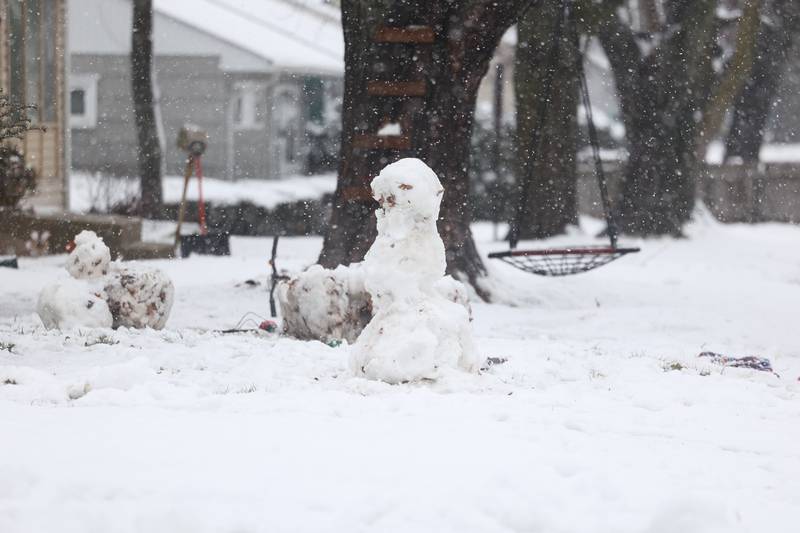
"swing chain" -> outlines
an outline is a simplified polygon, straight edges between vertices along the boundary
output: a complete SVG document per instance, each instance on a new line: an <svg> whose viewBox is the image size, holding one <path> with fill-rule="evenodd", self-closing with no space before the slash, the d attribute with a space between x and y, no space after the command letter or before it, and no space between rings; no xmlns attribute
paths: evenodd
<svg viewBox="0 0 800 533"><path fill-rule="evenodd" d="M588 135L592 151L594 165L599 187L609 239L612 248L617 248L618 229L612 213L607 181L603 168L599 140L593 116L586 75L583 62L584 54L580 46L580 37L577 28L576 13L569 0L561 0L560 9L553 32L553 44L549 50L547 70L542 85L542 97L538 102L536 127L532 133L531 145L535 149L534 156L541 154L543 141L542 131L544 130L548 104L552 95L555 75L558 65L561 41L564 36L564 28L567 24L571 33L567 35L576 51L576 71L578 75L581 100L586 115ZM528 199L530 194L531 180L526 178L522 183L516 215L512 221L509 233L509 243L512 250L516 249L519 241L520 229L528 214Z"/></svg>

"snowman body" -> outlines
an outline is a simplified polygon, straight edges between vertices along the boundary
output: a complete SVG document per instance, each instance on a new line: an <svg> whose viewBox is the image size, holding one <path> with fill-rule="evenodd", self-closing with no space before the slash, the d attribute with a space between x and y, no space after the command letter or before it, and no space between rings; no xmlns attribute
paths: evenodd
<svg viewBox="0 0 800 533"><path fill-rule="evenodd" d="M443 189L435 173L419 159L403 159L385 168L372 182L373 195L381 207L376 211L377 237L364 259L364 286L371 295L374 315L353 346L350 365L357 375L392 383L436 379L451 369L475 370L479 367L471 336L467 308L445 297L442 287L459 283L445 275L446 266L445 249L436 227Z"/></svg>

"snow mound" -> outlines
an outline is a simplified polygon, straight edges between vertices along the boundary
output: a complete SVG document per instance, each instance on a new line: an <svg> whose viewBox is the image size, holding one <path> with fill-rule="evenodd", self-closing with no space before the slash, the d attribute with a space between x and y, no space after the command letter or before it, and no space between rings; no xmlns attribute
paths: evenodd
<svg viewBox="0 0 800 533"><path fill-rule="evenodd" d="M85 281L71 278L62 279L45 286L40 294L37 305L37 311L46 329L71 329L79 327L112 327L112 316L101 289Z"/></svg>
<svg viewBox="0 0 800 533"><path fill-rule="evenodd" d="M113 328L124 327L162 329L166 323L173 304L174 294L174 286L169 277L160 270L141 266L127 266L115 268L107 280L105 288L108 304L113 320Z"/></svg>
<svg viewBox="0 0 800 533"><path fill-rule="evenodd" d="M110 251L101 238L96 235L93 231L84 230L74 238L75 247L69 255L67 260L66 269L73 278L78 279L85 279L96 278L104 276L108 273L109 265L111 261Z"/></svg>
<svg viewBox="0 0 800 533"><path fill-rule="evenodd" d="M445 278L446 259L444 246L436 227L443 188L435 173L419 159L403 159L386 167L372 182L373 195L381 206L376 212L378 234L364 261L364 284L372 299L375 315L358 338L351 353L350 365L356 374L369 378L394 383L438 378L448 369L459 368L470 371L478 370L479 365L469 327L469 312L464 306L449 299L442 293L452 292L464 298L467 291L451 278Z"/></svg>
<svg viewBox="0 0 800 533"><path fill-rule="evenodd" d="M124 327L160 329L164 327L173 303L174 289L171 281L161 270L142 267L110 265L110 250L93 231L83 231L74 238L76 246L69 256L65 268L72 277L49 284L41 291L37 308L38 314L47 329L65 329L77 327Z"/></svg>
<svg viewBox="0 0 800 533"><path fill-rule="evenodd" d="M364 273L359 264L348 266L340 266L333 270L326 269L316 264L286 283L281 284L278 291L278 297L283 317L284 331L297 339L328 341L343 339L353 343L371 318L371 304L369 295L364 286Z"/></svg>

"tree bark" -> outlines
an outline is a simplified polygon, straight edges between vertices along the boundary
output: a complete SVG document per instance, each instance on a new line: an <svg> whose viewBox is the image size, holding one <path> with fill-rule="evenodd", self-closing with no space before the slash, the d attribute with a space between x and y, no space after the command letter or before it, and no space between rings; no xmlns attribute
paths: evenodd
<svg viewBox="0 0 800 533"><path fill-rule="evenodd" d="M445 191L440 212L439 231L445 244L448 273L472 285L483 298L490 296L479 284L486 271L470 232L468 160L474 110L478 87L502 34L515 22L530 0L475 0L462 2L418 0L398 0L387 5L361 0L342 0L342 18L345 40L345 84L340 168L331 219L319 259L320 264L329 268L362 260L375 237L374 202L370 199L369 182L385 165L403 157L416 157L426 162L439 176ZM355 141L363 135L373 135L387 122L399 123L410 146L401 149L367 148ZM374 42L375 31L382 27L430 27L434 36L433 43L396 43ZM366 91L369 83L424 81L425 95L400 97L377 96Z"/></svg>
<svg viewBox="0 0 800 533"><path fill-rule="evenodd" d="M544 79L547 74L554 39L553 30L559 17L563 17L561 2L549 2L530 10L517 24L518 40L515 61L515 91L517 106L517 125L518 183L529 181L528 193L518 228L520 238L544 238L564 233L568 225L577 224L577 173L576 162L578 83L575 66L578 54L571 35L563 34L560 38L556 69L550 94L545 94ZM539 124L539 109L542 99L548 100L544 124ZM539 130L539 146L534 146L535 130Z"/></svg>
<svg viewBox="0 0 800 533"><path fill-rule="evenodd" d="M761 22L755 46L755 59L749 77L738 94L734 104L732 124L726 139L726 160L738 159L747 164L758 162L766 124L773 101L794 40L799 31L800 17L800 9L795 0L776 0L769 6L771 10Z"/></svg>
<svg viewBox="0 0 800 533"><path fill-rule="evenodd" d="M143 217L154 218L160 217L162 208L161 150L159 142L156 121L152 80L153 58L152 29L153 21L152 0L133 0L133 15L131 61L132 90L134 114L137 131L137 154L140 177L141 199L140 211Z"/></svg>
<svg viewBox="0 0 800 533"><path fill-rule="evenodd" d="M680 235L684 224L689 220L695 202L695 175L698 169L694 146L697 128L696 118L710 92L713 79L711 64L716 33L715 4L712 0L676 1L666 4L667 20L661 41L645 56L630 28L612 12L595 28L611 63L625 125L629 155L622 195L614 212L622 232L641 235Z"/></svg>
<svg viewBox="0 0 800 533"><path fill-rule="evenodd" d="M700 158L704 158L710 143L718 134L728 112L750 76L755 59L757 38L759 30L762 4L762 0L745 0L742 15L737 26L735 51L728 67L712 92L712 96L703 113L703 119L698 127L695 151Z"/></svg>

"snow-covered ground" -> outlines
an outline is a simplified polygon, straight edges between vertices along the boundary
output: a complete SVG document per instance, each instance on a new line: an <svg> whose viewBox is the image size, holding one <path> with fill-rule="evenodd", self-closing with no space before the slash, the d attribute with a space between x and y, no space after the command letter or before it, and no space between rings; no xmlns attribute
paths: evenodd
<svg viewBox="0 0 800 533"><path fill-rule="evenodd" d="M434 383L392 386L351 376L347 367L348 347L251 334L224 335L213 330L233 327L246 311L267 315L267 238L233 238L233 257L151 262L171 275L177 289L172 315L164 331L107 330L45 331L34 313L38 289L60 273L64 257L20 260L20 270L0 269L0 533L71 532L517 532L796 532L800 510L800 227L771 224L721 226L702 215L688 229L688 240L644 240L641 253L584 275L552 280L523 274L503 264L490 264L500 304L474 304L474 333L482 355L509 359L478 375L455 372ZM721 367L697 356L702 350L769 357L778 375ZM279 248L279 266L294 271L313 262L321 244L318 238L286 238ZM483 253L502 248L487 225L474 228ZM552 242L586 243L592 239L576 234Z"/></svg>
<svg viewBox="0 0 800 533"><path fill-rule="evenodd" d="M324 194L333 193L336 186L336 178L334 174L322 174L313 176L290 176L279 180L251 179L232 181L210 177L203 177L203 192L205 201L218 205L233 205L243 202L249 202L259 206L271 209L280 204L304 200L313 200L321 198ZM85 213L93 209L106 212L117 203L129 201L138 195L139 185L138 180L107 176L82 172L73 172L70 176L70 210L74 212ZM180 201L183 185L183 176L168 175L163 179L164 202L174 204ZM197 201L198 197L197 179L193 176L187 191L187 200Z"/></svg>
<svg viewBox="0 0 800 533"><path fill-rule="evenodd" d="M760 151L759 158L761 162L774 164L783 163L796 163L800 161L800 143L764 144ZM709 146L706 157L706 163L718 165L722 164L725 151L722 141L713 141Z"/></svg>
<svg viewBox="0 0 800 533"><path fill-rule="evenodd" d="M278 180L260 179L247 179L232 181L211 177L203 178L203 192L206 201L217 205L234 205L244 201L270 209L280 204L304 200L315 200L335 191L336 177L334 173L311 176L289 176ZM125 202L138 195L138 180L75 171L70 174L70 211L84 213L94 209L105 213L117 203ZM767 144L762 147L760 158L763 163L795 163L800 161L800 143L790 144ZM164 178L164 200L168 203L179 203L183 185L183 176L169 175ZM706 162L710 164L721 164L725 149L721 142L715 141L709 145ZM604 160L612 161L627 158L625 150L604 149L601 154ZM197 179L192 177L186 196L191 201L196 201L198 197ZM587 147L581 154L588 160L591 154Z"/></svg>

